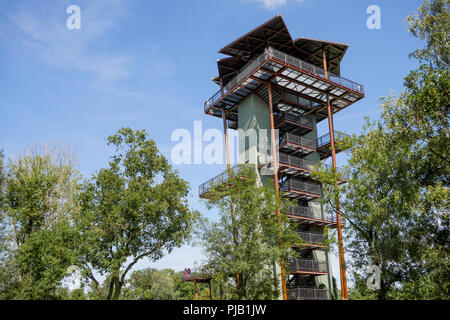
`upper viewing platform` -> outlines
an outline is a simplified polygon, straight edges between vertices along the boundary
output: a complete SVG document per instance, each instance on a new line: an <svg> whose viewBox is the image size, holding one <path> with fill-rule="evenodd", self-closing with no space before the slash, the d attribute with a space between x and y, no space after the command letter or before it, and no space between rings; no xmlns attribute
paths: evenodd
<svg viewBox="0 0 450 320"><path fill-rule="evenodd" d="M267 101L267 83L271 83L274 90L273 99L275 105L285 94L298 96L314 102L303 106L305 111L318 113L327 104L327 94L334 113L350 105L363 98L365 94L363 86L357 83L340 76L340 63L348 46L340 43L304 38L292 39L281 16L277 16L218 51L231 57L218 60L219 76L213 79L222 88L204 103L204 112L218 117L222 117L222 109L226 110L227 120L237 121L237 112L236 107L250 92L255 92ZM324 56L326 56L326 64L327 70L324 69Z"/></svg>

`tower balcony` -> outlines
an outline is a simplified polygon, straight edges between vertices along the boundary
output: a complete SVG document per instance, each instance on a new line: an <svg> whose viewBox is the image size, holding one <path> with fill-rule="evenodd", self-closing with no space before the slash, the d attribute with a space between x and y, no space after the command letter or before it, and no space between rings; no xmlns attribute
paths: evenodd
<svg viewBox="0 0 450 320"><path fill-rule="evenodd" d="M190 281L203 282L207 282L211 280L212 279L212 275L209 273L201 271L195 271L191 272L184 271L180 272L181 280L182 281Z"/></svg>
<svg viewBox="0 0 450 320"><path fill-rule="evenodd" d="M303 287L299 287L297 288L293 288L287 289L287 296L288 300L330 300L331 296L329 290L323 289L309 288Z"/></svg>
<svg viewBox="0 0 450 320"><path fill-rule="evenodd" d="M209 196L209 192L214 186L219 185L223 183L226 183L229 178L229 173L226 171L205 182L199 186L199 197L202 198L208 198ZM231 168L231 174L233 175L237 173L239 169L239 165L235 165L235 166Z"/></svg>
<svg viewBox="0 0 450 320"><path fill-rule="evenodd" d="M294 259L289 261L290 271L291 274L316 275L324 275L328 274L328 265L326 261L322 261L311 259Z"/></svg>
<svg viewBox="0 0 450 320"><path fill-rule="evenodd" d="M265 51L244 66L239 73L204 103L204 113L218 117L222 117L222 110L226 109L226 119L236 121L237 115L236 106L247 96L252 92L257 92L270 81L278 92L286 91L314 102L316 106L312 106L304 111L318 112L327 105L327 95L333 112L337 112L362 99L365 95L363 86L354 82L334 74L319 67L268 46Z"/></svg>
<svg viewBox="0 0 450 320"><path fill-rule="evenodd" d="M326 169L330 171L331 166L326 164L322 165L320 163L311 161L298 157L283 153L279 153L278 158L278 173L280 174L287 175L293 177L306 178L310 178L315 167L319 167L321 166ZM347 171L343 169L338 167L337 172L341 174L339 183L348 182L349 178L349 175ZM272 167L272 160L266 162L258 167Z"/></svg>
<svg viewBox="0 0 450 320"><path fill-rule="evenodd" d="M320 163L313 162L305 159L283 153L279 153L279 160L278 158L279 166L279 173L281 173L293 176L310 177L313 170L315 166L319 166Z"/></svg>
<svg viewBox="0 0 450 320"><path fill-rule="evenodd" d="M284 192L285 195L291 198L299 199L307 201L315 199L320 198L321 194L321 188L320 184L307 182L305 181L293 178L289 178L283 182L280 187L280 190Z"/></svg>
<svg viewBox="0 0 450 320"><path fill-rule="evenodd" d="M317 147L317 151L320 155L320 159L322 160L327 158L331 156L332 153L331 148L331 140L330 133L328 133L318 138L316 142ZM349 135L343 133L338 131L334 131L335 142L339 142L342 138L346 137L349 137ZM343 151L343 149L336 147L336 153Z"/></svg>
<svg viewBox="0 0 450 320"><path fill-rule="evenodd" d="M306 155L316 151L316 141L312 139L307 138L290 133L286 133L280 138L279 145L279 151L284 152L289 154Z"/></svg>
<svg viewBox="0 0 450 320"><path fill-rule="evenodd" d="M324 217L317 213L308 206L297 206L293 207L290 207L285 213L289 218L294 219L300 224L311 225L323 227L335 228L337 223L337 218L336 214L330 214ZM345 220L341 218L341 223L345 226Z"/></svg>
<svg viewBox="0 0 450 320"><path fill-rule="evenodd" d="M296 232L299 236L305 243L298 244L294 244L293 247L304 248L310 248L312 249L323 248L325 243L325 237L323 234L317 233L307 232L303 232L297 231L299 232Z"/></svg>
<svg viewBox="0 0 450 320"><path fill-rule="evenodd" d="M314 127L313 121L309 118L302 116L301 114L289 112L283 112L274 116L275 128L283 131L287 131L294 134L303 135L307 133L312 131Z"/></svg>

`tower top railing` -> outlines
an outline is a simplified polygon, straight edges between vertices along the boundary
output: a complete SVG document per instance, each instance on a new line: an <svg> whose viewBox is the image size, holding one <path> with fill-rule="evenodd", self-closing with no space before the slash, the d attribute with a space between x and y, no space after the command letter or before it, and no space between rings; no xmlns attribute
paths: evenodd
<svg viewBox="0 0 450 320"><path fill-rule="evenodd" d="M357 83L328 71L325 74L325 70L322 68L314 65L280 51L271 47L268 47L269 57L274 57L283 61L289 64L294 65L300 68L310 72L319 77L326 78L326 74L328 75L328 80L347 88L360 93L360 94L364 94L364 87Z"/></svg>
<svg viewBox="0 0 450 320"><path fill-rule="evenodd" d="M205 111L239 84L243 79L257 71L263 63L268 61L272 58L280 60L288 64L295 66L323 79L364 95L365 93L364 86L343 77L337 75L329 71L325 72L324 69L280 51L271 47L267 47L265 52L261 54L244 66L239 73L224 86L220 89L210 98L205 101L204 106Z"/></svg>

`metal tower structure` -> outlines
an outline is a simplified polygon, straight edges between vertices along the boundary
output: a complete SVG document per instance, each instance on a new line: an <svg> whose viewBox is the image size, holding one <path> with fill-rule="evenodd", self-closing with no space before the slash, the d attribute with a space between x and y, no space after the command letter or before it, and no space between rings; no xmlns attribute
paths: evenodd
<svg viewBox="0 0 450 320"><path fill-rule="evenodd" d="M301 37L293 40L280 14L224 47L218 52L229 56L217 61L219 75L213 79L221 88L204 103L204 112L208 115L222 118L227 158L228 175L232 174L227 129L241 129L239 135L249 129L267 129L271 131L270 139L273 158L268 162L261 163L256 159L259 170L269 167L273 168L276 193L296 200L297 205L284 214L299 223L299 235L309 244L293 247L297 250L298 258L292 261L281 261L278 268L282 285L283 299L329 299L332 285L331 266L328 252L324 248L323 227L337 228L342 299L347 299L347 286L341 226L343 222L339 210L339 202L336 197L337 214L327 215L318 200L322 192L320 183L311 178L311 169L327 158L332 157L332 166L337 172L336 153L340 152L335 143L343 134L334 130L333 115L363 98L365 94L362 85L341 77L340 63L348 47L346 44ZM199 187L199 196L206 199L210 186L217 181L225 181L227 177L222 174L206 182ZM249 150L259 146L246 146L245 137L239 136L240 164ZM320 137L317 131L317 124L327 118L329 131ZM285 263L289 264L290 274L285 275ZM277 139L274 133L276 128L280 134Z"/></svg>

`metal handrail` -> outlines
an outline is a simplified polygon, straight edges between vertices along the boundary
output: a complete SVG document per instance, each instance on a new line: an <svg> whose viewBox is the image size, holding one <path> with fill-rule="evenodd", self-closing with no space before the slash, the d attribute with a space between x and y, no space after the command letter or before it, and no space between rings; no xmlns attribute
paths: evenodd
<svg viewBox="0 0 450 320"><path fill-rule="evenodd" d="M321 188L320 184L315 184L302 181L291 178L292 179L288 179L281 185L280 189L283 191L295 190L297 191L304 192L312 194L320 195L321 193Z"/></svg>
<svg viewBox="0 0 450 320"><path fill-rule="evenodd" d="M317 139L316 144L317 144L317 148L320 148L325 145L331 142L331 140L330 133L327 133ZM343 133L339 131L334 131L335 140L338 140L343 137L351 137L347 134Z"/></svg>
<svg viewBox="0 0 450 320"><path fill-rule="evenodd" d="M223 87L219 90L210 98L205 101L204 106L205 111L211 106L215 104L218 100L224 96L229 92L245 78L256 71L263 62L268 60L273 57L300 68L324 79L340 85L364 95L364 87L361 85L331 72L327 71L328 79L324 70L324 69L282 52L271 47L268 47L266 51L243 67L240 72Z"/></svg>
<svg viewBox="0 0 450 320"><path fill-rule="evenodd" d="M294 259L289 261L290 269L290 270L299 271L319 272L324 273L328 272L328 263L325 261L316 260L312 259Z"/></svg>
<svg viewBox="0 0 450 320"><path fill-rule="evenodd" d="M207 193L211 188L219 184L224 183L230 178L228 170L226 170L220 174L210 179L199 186L199 195L203 195ZM230 168L230 171L231 177L235 176L239 171L240 168L245 167L250 167L254 165L248 164L236 164L236 165Z"/></svg>
<svg viewBox="0 0 450 320"><path fill-rule="evenodd" d="M280 145L281 145L287 142L296 144L302 146L312 149L316 150L316 141L311 139L299 136L289 133L285 133L280 139Z"/></svg>
<svg viewBox="0 0 450 320"><path fill-rule="evenodd" d="M310 161L299 157L289 155L282 152L280 152L279 155L279 160L278 160L280 164L284 164L304 169L310 171L314 170L315 165L316 166L321 166L321 164L317 162ZM342 180L349 180L349 174L348 170L338 167L337 168L337 173L342 174ZM328 165L329 164L324 164L323 167L328 170L331 170L332 166Z"/></svg>
<svg viewBox="0 0 450 320"><path fill-rule="evenodd" d="M202 195L206 193L214 186L221 183L225 182L229 179L229 175L228 171L226 171L222 173L205 182L199 186L199 195ZM239 165L235 165L235 166L231 168L231 174L232 176L237 173L238 169L239 169Z"/></svg>
<svg viewBox="0 0 450 320"><path fill-rule="evenodd" d="M212 97L205 101L204 108L205 112L211 105L214 105L220 98L228 93L235 86L240 82L246 77L251 74L255 72L259 67L267 58L265 51L264 53L260 54L257 58L251 61L244 66L239 73L224 86L213 95Z"/></svg>
<svg viewBox="0 0 450 320"><path fill-rule="evenodd" d="M335 224L337 221L337 215L335 214L328 214L324 217L319 214L316 214L314 210L307 206L292 206L285 212L284 213L288 215L300 217L310 218L320 220L326 221L330 223ZM345 219L341 217L341 223L345 225Z"/></svg>
<svg viewBox="0 0 450 320"><path fill-rule="evenodd" d="M184 272L186 271L182 271L180 272L181 280L183 281L195 279L202 278L210 278L211 276L211 274L206 272L199 271L195 271L190 273Z"/></svg>
<svg viewBox="0 0 450 320"><path fill-rule="evenodd" d="M280 51L269 46L268 51L269 57L274 57L283 61L289 64L296 66L313 74L322 78L323 78L359 93L364 95L364 87L357 83L335 74L329 71L325 72L323 68L319 67L287 54ZM326 77L327 72L328 78Z"/></svg>
<svg viewBox="0 0 450 320"><path fill-rule="evenodd" d="M275 125L277 125L282 122L284 121L288 121L296 123L308 127L313 128L313 120L309 118L303 116L299 114L294 114L290 112L283 112L276 116L275 117Z"/></svg>
<svg viewBox="0 0 450 320"><path fill-rule="evenodd" d="M318 166L321 164L319 163L307 160L294 156L293 156L280 152L279 155L279 163L281 163L304 169L310 171L314 169L314 166Z"/></svg>
<svg viewBox="0 0 450 320"><path fill-rule="evenodd" d="M299 287L297 288L291 288L287 289L287 294L288 300L330 300L331 295L329 290L325 289L320 289L303 287Z"/></svg>
<svg viewBox="0 0 450 320"><path fill-rule="evenodd" d="M303 232L297 231L299 232L295 232L300 236L300 238L311 244L317 245L324 244L325 238L323 234L308 232Z"/></svg>

